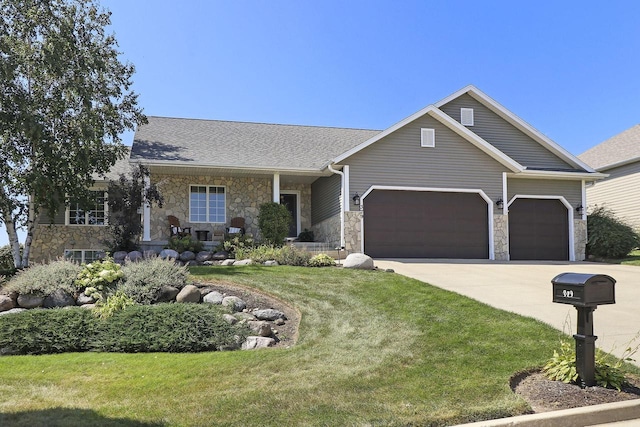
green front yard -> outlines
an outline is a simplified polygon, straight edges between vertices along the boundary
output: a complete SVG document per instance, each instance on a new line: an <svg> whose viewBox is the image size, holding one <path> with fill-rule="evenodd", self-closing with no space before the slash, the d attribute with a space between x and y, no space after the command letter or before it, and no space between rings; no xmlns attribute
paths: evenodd
<svg viewBox="0 0 640 427"><path fill-rule="evenodd" d="M442 425L522 414L528 405L509 390L509 376L520 370L542 364L558 346L561 333L537 321L497 310L466 298L396 274L373 271L353 271L336 268L250 267L198 267L191 270L196 279L233 282L263 290L296 307L302 314L298 343L289 349L181 354L152 353L146 354L85 353L39 356L9 356L0 358L0 425L126 425L131 426L154 425Z"/></svg>

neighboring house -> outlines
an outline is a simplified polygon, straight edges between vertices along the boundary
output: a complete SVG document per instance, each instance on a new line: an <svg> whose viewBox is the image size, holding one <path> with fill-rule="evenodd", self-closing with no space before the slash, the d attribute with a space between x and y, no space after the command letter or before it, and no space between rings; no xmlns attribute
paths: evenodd
<svg viewBox="0 0 640 427"><path fill-rule="evenodd" d="M587 186L587 194L590 208L596 206L603 206L611 210L621 219L632 225L635 229L640 230L640 198L637 193L640 186L640 123L631 128L599 144L580 155L580 159L608 177L594 185Z"/></svg>
<svg viewBox="0 0 640 427"><path fill-rule="evenodd" d="M420 111L383 131L153 117L136 131L129 161L148 165L152 181L159 185L165 201L163 208L144 207L142 241L149 245L162 244L169 238L167 215L174 215L194 230L208 230L210 236L219 236L232 217L245 217L247 233L258 236L257 217L260 205L271 200L285 204L293 214L292 238L305 228L313 230L317 241L345 247L348 252L364 252L374 257L573 260L584 260L586 239L585 184L604 177L471 85ZM79 246L74 233L75 247L59 237L57 254ZM90 228L66 222L61 230ZM85 242L83 249L95 249Z"/></svg>

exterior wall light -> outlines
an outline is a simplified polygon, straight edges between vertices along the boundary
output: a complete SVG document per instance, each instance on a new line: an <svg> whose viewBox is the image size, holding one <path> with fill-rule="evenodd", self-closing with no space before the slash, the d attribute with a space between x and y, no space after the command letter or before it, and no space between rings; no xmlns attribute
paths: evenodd
<svg viewBox="0 0 640 427"><path fill-rule="evenodd" d="M354 204L354 205L359 206L360 204L360 197L357 192L356 192L352 199Z"/></svg>
<svg viewBox="0 0 640 427"><path fill-rule="evenodd" d="M496 206L501 209L503 208L504 204L503 199L498 199L496 202Z"/></svg>
<svg viewBox="0 0 640 427"><path fill-rule="evenodd" d="M584 212L584 208L581 204L576 207L576 212L580 215L582 215Z"/></svg>

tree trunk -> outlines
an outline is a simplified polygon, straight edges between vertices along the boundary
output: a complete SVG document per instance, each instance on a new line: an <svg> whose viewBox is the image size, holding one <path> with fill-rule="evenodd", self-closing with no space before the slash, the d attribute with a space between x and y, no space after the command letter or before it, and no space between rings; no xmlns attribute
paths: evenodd
<svg viewBox="0 0 640 427"><path fill-rule="evenodd" d="M3 215L4 222L9 239L9 243L12 251L13 259L15 268L23 268L22 264L22 260L20 252L20 243L17 234L14 221L12 217L10 216Z"/></svg>

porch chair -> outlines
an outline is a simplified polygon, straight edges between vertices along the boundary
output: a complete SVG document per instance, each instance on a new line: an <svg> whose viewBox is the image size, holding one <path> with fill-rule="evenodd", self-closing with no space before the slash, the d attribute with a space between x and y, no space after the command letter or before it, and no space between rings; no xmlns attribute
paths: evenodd
<svg viewBox="0 0 640 427"><path fill-rule="evenodd" d="M233 217L230 222L230 226L226 228L226 235L239 235L241 236L245 234L245 219L242 217Z"/></svg>
<svg viewBox="0 0 640 427"><path fill-rule="evenodd" d="M182 237L189 235L191 235L191 227L181 227L179 219L172 215L167 216L169 223L170 229L170 233L171 237L177 236Z"/></svg>

